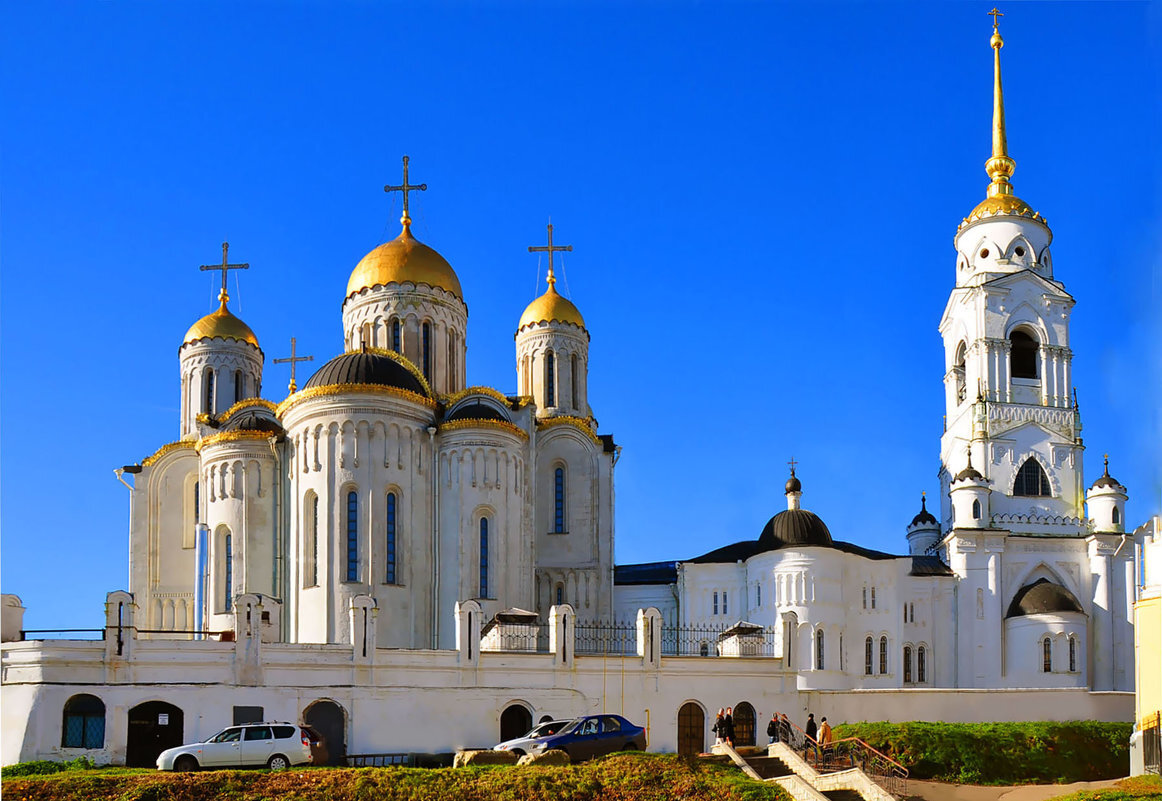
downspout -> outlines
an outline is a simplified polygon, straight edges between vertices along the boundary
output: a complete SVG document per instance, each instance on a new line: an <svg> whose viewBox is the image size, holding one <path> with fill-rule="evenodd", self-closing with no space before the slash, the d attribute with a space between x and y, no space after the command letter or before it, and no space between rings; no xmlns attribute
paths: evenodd
<svg viewBox="0 0 1162 801"><path fill-rule="evenodd" d="M209 526L205 523L200 523L196 526L195 541L195 570L194 593L194 629L197 633L193 636L197 640L205 639L203 634L205 611L205 594L207 574L207 551Z"/></svg>
<svg viewBox="0 0 1162 801"><path fill-rule="evenodd" d="M287 528L284 524L284 514L283 491L281 469L281 460L277 445L277 436L270 436L268 441L275 464L275 468L273 472L273 485L275 512L274 518L275 526L273 546L274 550L272 566L272 591L274 596L281 601L280 606L280 633L285 630L286 600L282 591L281 580L283 576L284 558L283 539Z"/></svg>
<svg viewBox="0 0 1162 801"><path fill-rule="evenodd" d="M439 499L438 462L434 438L437 431L436 426L432 425L427 427L431 449L431 457L429 469L431 476L431 496L432 500L431 523L432 551L432 614L431 627L432 633L431 647L437 650L439 646L439 619L440 577L439 561L440 557L438 516L439 510Z"/></svg>

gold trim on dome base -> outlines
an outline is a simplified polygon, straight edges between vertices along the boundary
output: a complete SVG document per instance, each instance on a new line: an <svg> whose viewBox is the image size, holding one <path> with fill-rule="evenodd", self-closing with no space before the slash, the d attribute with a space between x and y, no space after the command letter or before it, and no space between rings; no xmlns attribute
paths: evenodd
<svg viewBox="0 0 1162 801"><path fill-rule="evenodd" d="M266 399L260 398L250 398L236 402L223 413L218 419L223 422L228 419L235 413L245 408L256 407L265 408L273 413L277 413L277 407L275 403Z"/></svg>
<svg viewBox="0 0 1162 801"><path fill-rule="evenodd" d="M437 408L436 401L408 390L377 384L336 384L310 388L298 392L288 398L277 406L276 412L280 418L284 417L287 411L301 403L315 398L335 396L345 394L374 394L391 396L411 401L433 410Z"/></svg>
<svg viewBox="0 0 1162 801"><path fill-rule="evenodd" d="M1004 216L1014 216L1033 220L1047 226L1047 221L1027 203L1014 195L997 195L984 199L957 228L962 228L977 221Z"/></svg>
<svg viewBox="0 0 1162 801"><path fill-rule="evenodd" d="M163 457L168 454L177 450L188 448L196 450L196 442L189 440L183 440L163 445L151 455L141 461L141 467L150 467Z"/></svg>
<svg viewBox="0 0 1162 801"><path fill-rule="evenodd" d="M518 332L533 324L555 322L574 325L581 329L586 330L583 318L576 306L569 300L558 293L554 285L550 284L548 290L542 295L531 302L522 315L518 324Z"/></svg>
<svg viewBox="0 0 1162 801"><path fill-rule="evenodd" d="M435 250L419 241L411 234L410 228L406 223L401 234L395 239L376 247L361 259L350 276L345 297L349 298L365 289L405 283L423 284L449 292L462 300L463 294L459 280L450 264Z"/></svg>
<svg viewBox="0 0 1162 801"><path fill-rule="evenodd" d="M247 324L231 313L224 300L216 311L198 320L187 332L183 341L183 345L196 343L204 339L220 338L226 340L233 340L252 345L261 352L257 337Z"/></svg>
<svg viewBox="0 0 1162 801"><path fill-rule="evenodd" d="M601 445L601 440L591 428L591 418L586 419L568 415L543 418L538 418L536 422L538 428L549 428L560 425L569 425L574 427L586 434L595 444Z"/></svg>
<svg viewBox="0 0 1162 801"><path fill-rule="evenodd" d="M526 440L530 437L528 433L510 422L487 419L460 419L441 423L438 429L440 433L469 429L490 428L508 432Z"/></svg>
<svg viewBox="0 0 1162 801"><path fill-rule="evenodd" d="M200 454L203 449L213 445L244 441L267 441L272 437L279 436L271 432L240 430L220 433L201 438L195 445L195 450Z"/></svg>
<svg viewBox="0 0 1162 801"><path fill-rule="evenodd" d="M418 367L409 359L401 353L392 350L368 346L358 350L348 351L342 355L366 353L385 356L395 361L409 371L420 383L429 398L436 396L430 384Z"/></svg>
<svg viewBox="0 0 1162 801"><path fill-rule="evenodd" d="M486 395L504 404L507 409L510 402L507 396L497 390L490 387L482 386L472 386L442 398L445 406L449 408L470 395Z"/></svg>

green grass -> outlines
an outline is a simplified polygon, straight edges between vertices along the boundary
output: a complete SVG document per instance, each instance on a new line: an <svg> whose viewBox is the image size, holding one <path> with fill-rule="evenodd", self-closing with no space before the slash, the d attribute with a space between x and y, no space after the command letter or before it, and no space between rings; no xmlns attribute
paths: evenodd
<svg viewBox="0 0 1162 801"><path fill-rule="evenodd" d="M373 801L610 801L669 801L675 797L695 801L789 801L789 796L778 786L753 782L736 768L705 763L673 755L642 754L618 754L587 763L563 767L471 767L455 769L373 768L349 769L312 768L281 771L211 771L186 774L161 773L144 769L103 768L10 778L5 774L2 787L5 801L71 801L78 799L105 801L206 801L222 798L237 801Z"/></svg>
<svg viewBox="0 0 1162 801"><path fill-rule="evenodd" d="M1057 797L1051 801L1139 801L1143 799L1162 799L1162 777L1156 776L1139 776L1120 781L1113 787L1100 790L1085 790L1070 794Z"/></svg>
<svg viewBox="0 0 1162 801"><path fill-rule="evenodd" d="M836 739L855 735L904 764L913 778L962 783L987 784L1054 783L1121 778L1129 773L1128 745L1132 724L1075 721L968 724L930 722L842 724L835 728Z"/></svg>

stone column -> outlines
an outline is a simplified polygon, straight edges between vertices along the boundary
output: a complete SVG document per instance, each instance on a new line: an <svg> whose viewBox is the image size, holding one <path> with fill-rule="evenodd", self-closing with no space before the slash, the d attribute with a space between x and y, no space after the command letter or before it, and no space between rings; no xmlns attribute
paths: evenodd
<svg viewBox="0 0 1162 801"><path fill-rule="evenodd" d="M568 604L554 604L549 610L550 629L549 633L550 641L550 650L554 656L554 664L559 667L572 668L574 663L575 645L575 610Z"/></svg>
<svg viewBox="0 0 1162 801"><path fill-rule="evenodd" d="M1113 634L1112 630L1109 545L1096 537L1090 537L1088 544L1090 571L1093 577L1091 626L1089 651L1092 656L1091 690L1111 690L1113 683Z"/></svg>

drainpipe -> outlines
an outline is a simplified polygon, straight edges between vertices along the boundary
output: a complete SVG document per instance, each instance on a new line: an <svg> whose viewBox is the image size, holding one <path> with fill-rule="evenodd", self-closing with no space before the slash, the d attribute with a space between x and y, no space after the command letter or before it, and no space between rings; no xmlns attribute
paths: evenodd
<svg viewBox="0 0 1162 801"><path fill-rule="evenodd" d="M277 436L270 436L268 442L275 464L272 479L272 491L274 495L274 513L275 527L273 544L272 583L272 592L275 597L281 599L280 610L280 633L285 630L285 621L287 601L282 591L281 582L284 566L284 555L283 540L288 526L284 525L283 512L284 505L280 455L277 446Z"/></svg>
<svg viewBox="0 0 1162 801"><path fill-rule="evenodd" d="M438 461L434 439L437 429L433 424L426 428L429 438L431 449L431 457L430 461L432 510L431 516L432 556L432 649L439 649L439 620L440 576L439 561L440 557L438 516L439 512L439 498Z"/></svg>
<svg viewBox="0 0 1162 801"><path fill-rule="evenodd" d="M205 638L202 633L204 626L205 594L207 575L207 550L209 526L205 523L200 523L196 526L195 543L195 570L194 593L194 630L199 633L193 635L197 641Z"/></svg>

